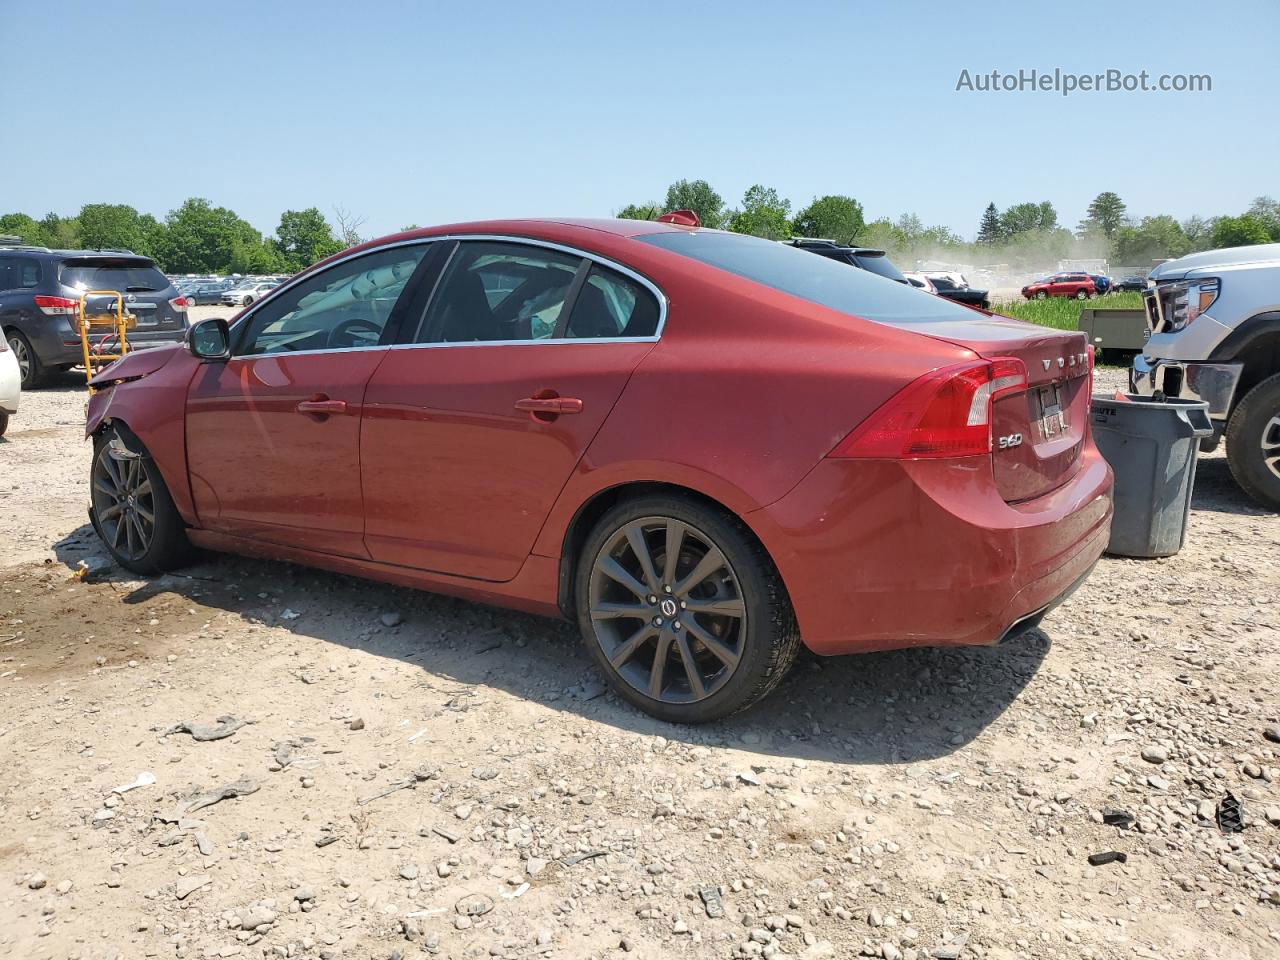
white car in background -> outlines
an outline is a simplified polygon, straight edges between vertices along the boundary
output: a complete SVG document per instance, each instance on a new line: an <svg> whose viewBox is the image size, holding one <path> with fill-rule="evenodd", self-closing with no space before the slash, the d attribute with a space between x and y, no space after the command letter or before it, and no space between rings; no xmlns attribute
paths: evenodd
<svg viewBox="0 0 1280 960"><path fill-rule="evenodd" d="M248 284L242 284L226 291L221 296L222 305L233 306L247 306L255 302L278 285L276 281L256 281Z"/></svg>
<svg viewBox="0 0 1280 960"><path fill-rule="evenodd" d="M930 279L922 273L914 272L904 272L903 275L911 286L936 294L936 288Z"/></svg>
<svg viewBox="0 0 1280 960"><path fill-rule="evenodd" d="M0 338L0 437L6 432L10 417L18 412L21 386L21 374L17 358L5 338Z"/></svg>

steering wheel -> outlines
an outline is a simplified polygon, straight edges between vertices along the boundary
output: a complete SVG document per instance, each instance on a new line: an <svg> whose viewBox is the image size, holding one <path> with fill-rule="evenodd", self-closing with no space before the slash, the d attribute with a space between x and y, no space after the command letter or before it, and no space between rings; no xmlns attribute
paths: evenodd
<svg viewBox="0 0 1280 960"><path fill-rule="evenodd" d="M381 334L382 328L368 319L356 317L341 322L329 334L327 345L332 348L359 345L353 341L350 335L358 331L367 331L373 334L374 343Z"/></svg>

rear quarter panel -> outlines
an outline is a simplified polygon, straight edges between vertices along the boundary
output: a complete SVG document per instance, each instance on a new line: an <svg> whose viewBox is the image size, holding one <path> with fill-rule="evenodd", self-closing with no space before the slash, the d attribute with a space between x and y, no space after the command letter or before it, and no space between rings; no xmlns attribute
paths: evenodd
<svg viewBox="0 0 1280 960"><path fill-rule="evenodd" d="M640 265L669 296L669 318L657 347L642 361L556 503L533 552L558 557L566 529L578 509L600 491L628 482L653 481L685 486L717 500L740 517L785 495L855 426L913 378L932 368L975 356L963 347L846 315L790 297L664 251L655 251L653 258L677 261Z"/></svg>

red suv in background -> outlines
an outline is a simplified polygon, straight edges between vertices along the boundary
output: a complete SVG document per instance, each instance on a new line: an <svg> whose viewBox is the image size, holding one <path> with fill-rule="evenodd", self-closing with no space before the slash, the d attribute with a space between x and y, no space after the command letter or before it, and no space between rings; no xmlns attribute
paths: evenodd
<svg viewBox="0 0 1280 960"><path fill-rule="evenodd" d="M1094 297L1096 293L1096 285L1090 274L1070 272L1056 274L1023 287L1022 294L1026 299L1044 299L1048 297L1067 297L1083 300Z"/></svg>
<svg viewBox="0 0 1280 960"><path fill-rule="evenodd" d="M927 645L993 644L1028 631L1087 575L1108 541L1112 476L1089 434L1090 356L1084 336L978 312L867 271L760 238L653 221L524 221L468 224L402 233L339 254L272 291L231 323L209 318L190 328L187 346L133 353L95 376L86 429L94 439L91 520L113 555L127 569L149 573L179 565L192 547L263 555L578 621L589 655L618 694L650 714L680 723L713 720L750 705L776 686L803 643L820 655Z"/></svg>

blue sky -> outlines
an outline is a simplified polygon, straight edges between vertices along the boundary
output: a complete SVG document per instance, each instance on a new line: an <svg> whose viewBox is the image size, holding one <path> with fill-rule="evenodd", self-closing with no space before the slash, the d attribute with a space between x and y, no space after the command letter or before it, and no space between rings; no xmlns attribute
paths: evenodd
<svg viewBox="0 0 1280 960"><path fill-rule="evenodd" d="M1097 192L1116 190L1134 215L1240 213L1257 194L1280 195L1280 2L940 3L902 2L708 3L410 2L221 2L214 4L8 0L5 6L5 119L0 129L0 212L73 213L85 202L122 202L161 216L193 194L232 208L269 234L285 209L317 206L329 216L337 204L367 218L364 233L381 235L403 226L502 216L608 215L627 203L660 199L675 178L707 178L731 204L754 182L774 186L798 208L823 193L852 194L872 217L910 212L972 237L984 205L1051 199L1071 227ZM1209 73L1212 93L957 93L959 72L1031 70Z"/></svg>

